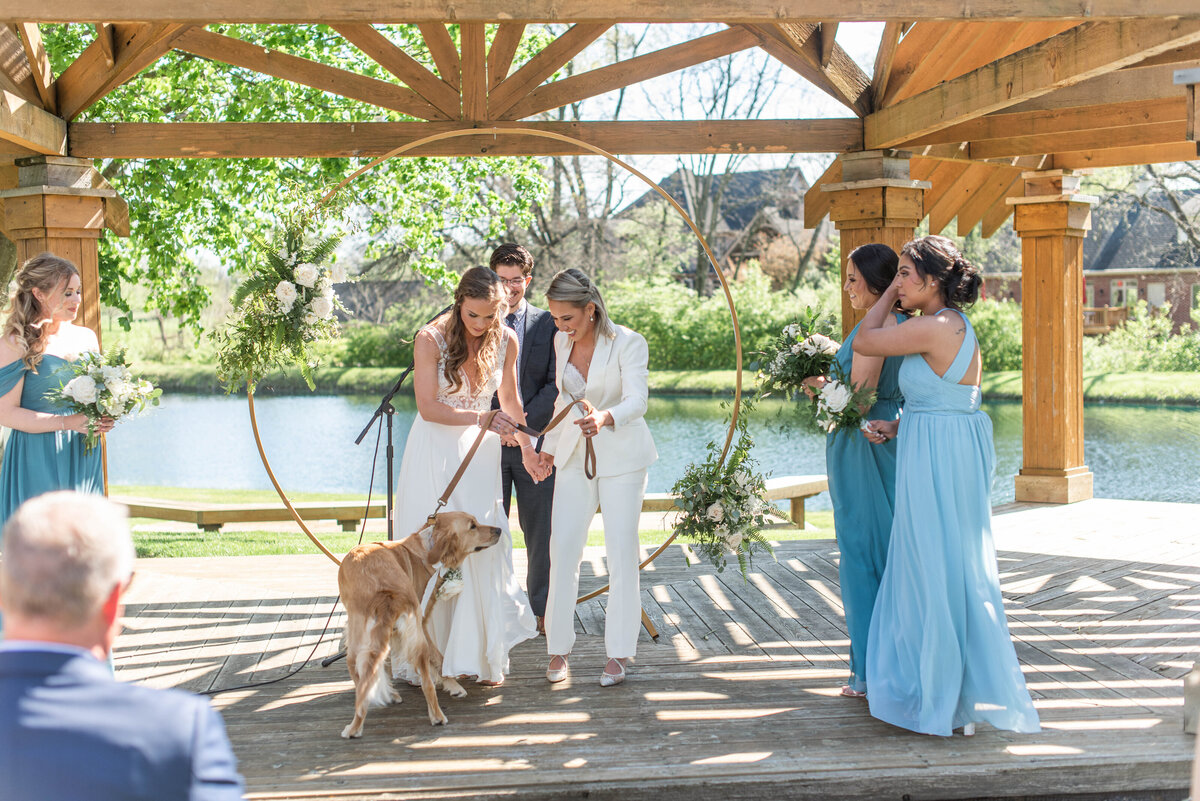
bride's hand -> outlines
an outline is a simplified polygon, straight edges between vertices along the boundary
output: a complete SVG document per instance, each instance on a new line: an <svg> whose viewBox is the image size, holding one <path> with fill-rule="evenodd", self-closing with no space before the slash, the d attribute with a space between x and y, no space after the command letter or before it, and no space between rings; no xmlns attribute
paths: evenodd
<svg viewBox="0 0 1200 801"><path fill-rule="evenodd" d="M535 483L539 483L549 476L550 470L545 464L541 455L535 452L532 447L524 447L522 450L522 461L523 465Z"/></svg>
<svg viewBox="0 0 1200 801"><path fill-rule="evenodd" d="M490 425L488 429L502 436L511 436L515 431L515 424L511 417L502 411L497 411L493 417Z"/></svg>

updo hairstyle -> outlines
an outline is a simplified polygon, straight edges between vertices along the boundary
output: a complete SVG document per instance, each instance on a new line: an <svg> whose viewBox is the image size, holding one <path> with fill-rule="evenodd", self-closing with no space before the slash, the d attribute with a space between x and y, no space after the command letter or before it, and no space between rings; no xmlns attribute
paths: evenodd
<svg viewBox="0 0 1200 801"><path fill-rule="evenodd" d="M908 241L902 249L902 254L910 259L921 276L937 282L945 305L952 308L961 309L974 303L978 298L983 279L976 267L966 260L952 241L944 236L929 235Z"/></svg>
<svg viewBox="0 0 1200 801"><path fill-rule="evenodd" d="M552 279L545 293L546 299L568 304L579 309L584 309L589 302L595 304L595 324L596 330L611 339L616 336L615 328L608 315L604 301L599 290L587 275L577 268L568 268L557 273Z"/></svg>
<svg viewBox="0 0 1200 801"><path fill-rule="evenodd" d="M882 294L893 281L897 271L898 257L894 250L886 245L878 243L869 243L854 249L849 255L849 259L854 265L858 273L872 293L878 295Z"/></svg>

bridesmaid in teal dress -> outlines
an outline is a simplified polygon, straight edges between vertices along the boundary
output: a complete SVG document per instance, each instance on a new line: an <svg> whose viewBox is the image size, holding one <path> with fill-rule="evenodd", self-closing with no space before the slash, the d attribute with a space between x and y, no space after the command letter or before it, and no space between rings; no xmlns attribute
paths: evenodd
<svg viewBox="0 0 1200 801"><path fill-rule="evenodd" d="M903 401L897 380L901 359L854 355L852 345L860 326L856 326L840 347L835 359L854 385L876 387L877 399L867 414L871 429L861 432L832 432L826 436L826 465L839 551L839 580L847 629L850 639L850 676L840 693L847 697L864 697L867 689L866 652L868 631L878 588L885 566L893 514L896 461L896 431ZM844 289L854 309L871 309L895 277L898 255L884 244L867 244L855 249L848 257ZM825 377L816 377L804 380L810 397L824 385ZM891 325L905 319L899 314L892 316Z"/></svg>
<svg viewBox="0 0 1200 801"><path fill-rule="evenodd" d="M1018 732L1039 732L1040 724L1018 662L1006 620L991 529L990 493L995 461L991 421L980 408L981 357L976 336L961 307L975 302L982 279L948 238L929 236L911 241L901 251L897 278L864 320L854 344L855 355L904 356L899 378L906 404L898 433L896 504L887 564L871 621L867 649L867 670L871 680L868 704L872 715L893 725L928 734L950 735L955 727L973 735L976 721ZM901 326L882 330L889 308L898 298L903 308L922 314Z"/></svg>
<svg viewBox="0 0 1200 801"><path fill-rule="evenodd" d="M85 454L83 434L87 431L87 416L68 413L44 398L47 392L70 379L69 363L81 353L99 350L96 336L90 329L74 324L80 304L80 277L73 263L45 252L22 265L14 279L16 290L0 342L0 425L12 429L0 467L0 527L24 500L50 491L68 489L92 493L103 493L102 467L99 447ZM96 427L101 433L111 429L113 422L105 417Z"/></svg>

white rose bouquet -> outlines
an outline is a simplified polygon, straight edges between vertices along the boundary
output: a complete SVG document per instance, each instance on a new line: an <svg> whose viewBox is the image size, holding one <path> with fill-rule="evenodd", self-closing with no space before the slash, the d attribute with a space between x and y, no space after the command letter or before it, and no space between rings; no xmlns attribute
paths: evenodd
<svg viewBox="0 0 1200 801"><path fill-rule="evenodd" d="M738 423L739 437L724 463L719 463L720 452L715 443L710 443L708 457L703 463L689 465L683 476L672 488L672 493L678 496L674 504L682 511L674 530L720 571L724 570L730 556L734 557L744 575L754 552L772 550L761 532L766 522L768 503L762 499L766 482L748 453L753 443L742 416Z"/></svg>
<svg viewBox="0 0 1200 801"><path fill-rule="evenodd" d="M827 433L838 431L853 431L860 428L865 421L865 414L874 403L876 396L875 390L863 387L855 388L840 368L835 365L833 373L814 399L814 408L817 425Z"/></svg>
<svg viewBox="0 0 1200 801"><path fill-rule="evenodd" d="M89 419L88 432L85 436L85 451L91 451L97 443L96 423L102 418L107 417L118 421L134 412L143 410L149 405L158 405L162 390L144 379L135 378L126 359L125 348L116 348L105 354L90 352L70 364L74 377L47 393L47 399L76 413L83 413Z"/></svg>
<svg viewBox="0 0 1200 801"><path fill-rule="evenodd" d="M811 309L806 309L805 315L787 326L759 353L760 357L756 364L760 386L760 393L764 398L777 390L791 397L801 391L803 380L813 376L825 375L830 371L840 344L828 335L831 325L830 321Z"/></svg>
<svg viewBox="0 0 1200 801"><path fill-rule="evenodd" d="M298 365L310 389L315 387L312 372L317 363L314 344L337 336L340 328L334 313L345 310L334 290L334 285L348 280L344 267L326 264L340 241L340 236L320 236L313 230L320 228L318 218L295 215L285 220L283 230L275 244L257 240L259 255L249 277L238 287L231 300L234 309L222 330L214 333L218 354L218 374L230 390L242 382L252 384L272 369Z"/></svg>

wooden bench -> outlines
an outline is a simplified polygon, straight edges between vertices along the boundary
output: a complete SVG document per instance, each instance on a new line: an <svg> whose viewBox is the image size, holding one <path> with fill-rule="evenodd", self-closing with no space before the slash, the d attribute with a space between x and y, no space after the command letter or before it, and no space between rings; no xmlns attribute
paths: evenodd
<svg viewBox="0 0 1200 801"><path fill-rule="evenodd" d="M193 524L206 532L218 532L223 525L230 523L278 522L292 520L287 508L278 503L247 504L243 505L172 501L157 499L113 496L111 500L128 506L130 517L168 520ZM336 519L344 531L351 532L356 530L364 518L382 519L385 515L385 502L380 499L372 501L370 508L366 508L365 501L298 502L292 504L304 521ZM797 527L803 528L805 523L805 499L829 489L826 475L805 475L767 479L764 500L790 500L790 518ZM669 493L647 493L643 501L642 512L667 512L676 510L675 496Z"/></svg>
<svg viewBox="0 0 1200 801"><path fill-rule="evenodd" d="M828 480L826 475L806 475L802 476L786 476L767 479L764 499L770 501L790 499L790 519L799 528L805 528L805 500L822 492L828 490ZM669 493L647 493L643 502L643 512L665 512L677 510L675 503L676 496Z"/></svg>
<svg viewBox="0 0 1200 801"><path fill-rule="evenodd" d="M217 532L227 523L276 522L291 520L291 515L281 503L246 504L242 505L171 501L158 499L113 496L111 500L128 506L130 517L168 520L194 524L206 532ZM385 515L385 501L373 499L368 509L365 501L297 502L292 505L305 521L334 519L341 525L343 531L351 532L356 530L364 517L382 519Z"/></svg>

